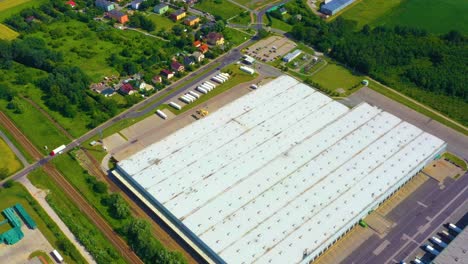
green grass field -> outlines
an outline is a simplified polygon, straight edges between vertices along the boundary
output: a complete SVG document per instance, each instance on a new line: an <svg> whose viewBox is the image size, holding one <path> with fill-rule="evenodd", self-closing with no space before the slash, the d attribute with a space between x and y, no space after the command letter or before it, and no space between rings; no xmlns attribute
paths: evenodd
<svg viewBox="0 0 468 264"><path fill-rule="evenodd" d="M271 27L274 28L287 32L291 31L293 26L283 21L273 17L271 17L272 25ZM264 21L267 21L266 16L264 16Z"/></svg>
<svg viewBox="0 0 468 264"><path fill-rule="evenodd" d="M453 29L466 33L468 32L468 1L460 0L394 0L390 1L386 0L363 0L347 10L341 16L344 18L357 21L359 28L366 24L373 26L384 25L392 26L401 25L422 28L436 34L445 33Z"/></svg>
<svg viewBox="0 0 468 264"><path fill-rule="evenodd" d="M0 211L8 207L15 205L16 203L20 203L37 224L38 228L44 236L51 244L55 248L60 249L60 244L64 241L70 244L71 255L67 254L61 249L61 253L67 263L86 263L75 247L68 240L55 223L22 185L16 183L10 188L0 188L0 202L1 200Z"/></svg>
<svg viewBox="0 0 468 264"><path fill-rule="evenodd" d="M234 4L229 2L226 0L222 0L222 3L218 4L213 1L215 0L205 0L200 3L197 3L195 6L196 8L214 15L218 15L222 17L224 19L228 19L239 14L245 10Z"/></svg>
<svg viewBox="0 0 468 264"><path fill-rule="evenodd" d="M12 40L18 37L19 35L19 33L13 30L7 26L3 24L0 24L0 39L8 40Z"/></svg>
<svg viewBox="0 0 468 264"><path fill-rule="evenodd" d="M18 13L22 10L29 7L36 7L42 4L47 2L49 0L1 0L0 3L0 22L14 14Z"/></svg>
<svg viewBox="0 0 468 264"><path fill-rule="evenodd" d="M164 15L159 15L154 13L150 13L147 17L148 18L154 22L156 26L156 32L161 30L162 29L167 30L165 31L170 31L174 25L176 25L177 24Z"/></svg>
<svg viewBox="0 0 468 264"><path fill-rule="evenodd" d="M237 46L249 39L250 39L251 36L239 30L227 27L226 27L223 32L225 36L226 39L235 46Z"/></svg>
<svg viewBox="0 0 468 264"><path fill-rule="evenodd" d="M354 75L348 70L340 65L329 63L329 64L312 76L311 79L319 84L325 88L333 91L339 88L346 90L344 91L349 91L351 87L362 81L363 77L358 76Z"/></svg>
<svg viewBox="0 0 468 264"><path fill-rule="evenodd" d="M18 159L13 152L2 138L0 138L0 168L4 168L8 169L8 175L10 175L22 168L22 164L21 163Z"/></svg>

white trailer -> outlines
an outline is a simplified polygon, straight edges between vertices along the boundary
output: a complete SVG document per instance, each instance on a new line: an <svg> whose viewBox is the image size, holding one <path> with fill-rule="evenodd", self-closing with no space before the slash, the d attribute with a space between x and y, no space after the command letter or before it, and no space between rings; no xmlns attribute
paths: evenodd
<svg viewBox="0 0 468 264"><path fill-rule="evenodd" d="M450 223L448 224L450 225L448 225L450 229L454 231L458 234L462 232L462 229L461 229L454 224Z"/></svg>
<svg viewBox="0 0 468 264"><path fill-rule="evenodd" d="M211 80L213 80L215 82L222 84L224 81L216 77L212 77Z"/></svg>
<svg viewBox="0 0 468 264"><path fill-rule="evenodd" d="M215 85L212 84L208 82L204 82L203 85L207 86L213 89L215 88Z"/></svg>
<svg viewBox="0 0 468 264"><path fill-rule="evenodd" d="M58 263L62 263L64 260L60 253L56 250L54 249L51 253L51 254L55 259Z"/></svg>
<svg viewBox="0 0 468 264"><path fill-rule="evenodd" d="M60 154L62 154L64 149L66 148L66 145L61 145L50 152L50 155L53 156Z"/></svg>
<svg viewBox="0 0 468 264"><path fill-rule="evenodd" d="M204 82L212 86L213 86L214 89L217 85L209 81Z"/></svg>
<svg viewBox="0 0 468 264"><path fill-rule="evenodd" d="M219 74L215 77L218 78L224 81L225 83L228 79L228 78L220 74Z"/></svg>
<svg viewBox="0 0 468 264"><path fill-rule="evenodd" d="M213 90L213 88L207 85L203 84L202 83L201 87L208 91L208 92L212 90Z"/></svg>
<svg viewBox="0 0 468 264"><path fill-rule="evenodd" d="M198 91L204 94L207 94L209 92L207 90L200 86L199 86L195 89Z"/></svg>
<svg viewBox="0 0 468 264"><path fill-rule="evenodd" d="M197 98L188 93L184 95L192 100L193 103Z"/></svg>
<svg viewBox="0 0 468 264"><path fill-rule="evenodd" d="M200 94L199 94L194 91L189 91L189 94L193 96L198 99L200 98Z"/></svg>
<svg viewBox="0 0 468 264"><path fill-rule="evenodd" d="M253 75L255 72L255 70L249 67L245 66L241 66L240 69L241 70L249 74Z"/></svg>
<svg viewBox="0 0 468 264"><path fill-rule="evenodd" d="M230 75L227 73L219 73L222 75L228 78L230 78Z"/></svg>
<svg viewBox="0 0 468 264"><path fill-rule="evenodd" d="M421 264L426 264L419 259L419 258L415 258L414 263Z"/></svg>
<svg viewBox="0 0 468 264"><path fill-rule="evenodd" d="M455 237L450 234L445 230L441 231L442 234L450 240L453 240Z"/></svg>
<svg viewBox="0 0 468 264"><path fill-rule="evenodd" d="M426 244L424 248L427 250L425 251L427 251L435 256L439 255L440 253L439 251L435 249L431 246L427 244Z"/></svg>
<svg viewBox="0 0 468 264"><path fill-rule="evenodd" d="M158 114L161 118L166 119L167 119L167 115L162 111L158 109L157 111L156 109L157 116Z"/></svg>
<svg viewBox="0 0 468 264"><path fill-rule="evenodd" d="M433 242L442 248L447 248L445 247L449 246L440 239L434 236L431 239L432 243Z"/></svg>
<svg viewBox="0 0 468 264"><path fill-rule="evenodd" d="M174 108L178 110L180 110L183 108L181 106L174 102L170 102L169 105Z"/></svg>
<svg viewBox="0 0 468 264"><path fill-rule="evenodd" d="M182 95L179 99L183 102L187 104L191 103L190 102L190 101L187 97L183 96Z"/></svg>

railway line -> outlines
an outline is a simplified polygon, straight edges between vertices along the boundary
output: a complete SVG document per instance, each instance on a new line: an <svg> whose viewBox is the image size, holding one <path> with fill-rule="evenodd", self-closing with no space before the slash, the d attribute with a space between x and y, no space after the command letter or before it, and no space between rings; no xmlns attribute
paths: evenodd
<svg viewBox="0 0 468 264"><path fill-rule="evenodd" d="M83 196L79 193L74 188L53 165L46 163L44 167L45 172L59 185L84 214L86 214L91 221L98 227L105 236L119 251L128 263L143 263L139 258L128 246L124 240L117 235L109 225L87 202ZM42 160L43 155L10 120L3 112L0 112L0 122L15 138L35 160Z"/></svg>

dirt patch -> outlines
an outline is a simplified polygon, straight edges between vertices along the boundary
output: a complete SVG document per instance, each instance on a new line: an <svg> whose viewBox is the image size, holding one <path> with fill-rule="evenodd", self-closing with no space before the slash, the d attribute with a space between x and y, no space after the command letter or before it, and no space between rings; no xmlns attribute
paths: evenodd
<svg viewBox="0 0 468 264"><path fill-rule="evenodd" d="M262 40L251 46L245 49L246 54L264 62L270 62L280 58L285 55L297 46L294 42L291 41L284 37L273 36L266 39Z"/></svg>
<svg viewBox="0 0 468 264"><path fill-rule="evenodd" d="M427 166L423 169L423 173L430 177L431 177L440 182L443 182L446 177L450 177L453 178L457 176L457 175L461 175L463 174L463 170L449 162L445 160L441 159L434 161Z"/></svg>

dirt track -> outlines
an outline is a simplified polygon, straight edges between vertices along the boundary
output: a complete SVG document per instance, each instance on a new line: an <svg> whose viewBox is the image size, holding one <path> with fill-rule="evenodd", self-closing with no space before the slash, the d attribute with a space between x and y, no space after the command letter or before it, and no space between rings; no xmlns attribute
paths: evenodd
<svg viewBox="0 0 468 264"><path fill-rule="evenodd" d="M133 251L128 246L124 240L119 237L107 223L87 202L73 187L70 183L68 183L56 168L50 164L45 164L44 169L47 174L58 184L78 207L101 231L106 237L118 250L128 263L143 263ZM30 154L35 160L40 160L43 156L42 154L7 117L3 112L0 112L0 122Z"/></svg>

